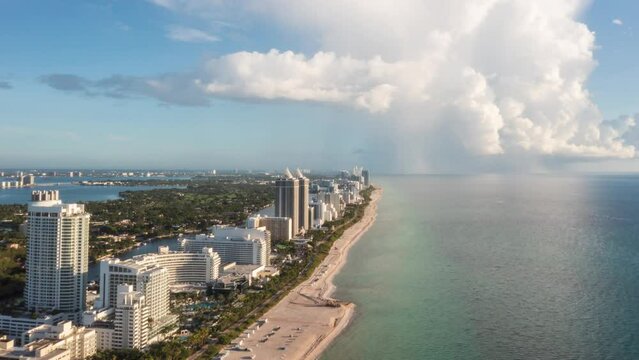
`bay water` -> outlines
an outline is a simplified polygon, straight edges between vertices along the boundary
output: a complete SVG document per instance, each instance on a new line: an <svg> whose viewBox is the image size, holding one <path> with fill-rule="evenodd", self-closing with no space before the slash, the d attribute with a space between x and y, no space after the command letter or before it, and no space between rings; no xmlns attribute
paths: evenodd
<svg viewBox="0 0 639 360"><path fill-rule="evenodd" d="M120 192L129 191L137 191L171 187L172 186L137 185L119 186L90 186L78 184L81 181L101 181L124 180L149 180L148 178L134 177L121 178L115 177L108 178L86 177L36 177L36 185L31 187L0 189L0 204L25 204L31 200L31 192L35 190L58 190L60 193L60 198L66 203L115 200L120 198Z"/></svg>

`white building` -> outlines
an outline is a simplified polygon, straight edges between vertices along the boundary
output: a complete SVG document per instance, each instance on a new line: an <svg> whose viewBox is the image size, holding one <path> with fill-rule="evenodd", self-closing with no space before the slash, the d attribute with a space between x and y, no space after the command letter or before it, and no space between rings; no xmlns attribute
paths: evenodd
<svg viewBox="0 0 639 360"><path fill-rule="evenodd" d="M20 340L22 335L33 328L43 324L52 325L64 320L67 320L67 316L63 313L57 314L42 314L35 318L28 317L28 313L21 317L19 316L15 317L7 315L0 315L0 328L1 332L7 335L11 338L14 338Z"/></svg>
<svg viewBox="0 0 639 360"><path fill-rule="evenodd" d="M234 262L241 265L253 264L260 265L270 265L270 233L264 228L248 229L229 227L212 227L213 235L207 235L201 234L191 238L180 238L179 243L183 250L187 252L199 252L203 248L210 248L219 254L223 264Z"/></svg>
<svg viewBox="0 0 639 360"><path fill-rule="evenodd" d="M247 218L247 228L252 229L263 227L270 232L271 240L274 241L288 241L293 237L292 226L292 222L291 218L285 217L271 217L259 215Z"/></svg>
<svg viewBox="0 0 639 360"><path fill-rule="evenodd" d="M256 228L243 228L220 225L209 227L208 229L213 235L219 238L234 239L234 238L251 239L257 239L265 241L266 247L263 249L266 253L265 259L266 261L266 265L270 265L269 257L272 246L272 240L270 231L268 231L264 225Z"/></svg>
<svg viewBox="0 0 639 360"><path fill-rule="evenodd" d="M149 338L149 309L146 304L144 295L139 291L135 291L132 285L123 284L118 286L117 305L116 303L114 329L111 341L111 345L113 349L142 349L147 346Z"/></svg>
<svg viewBox="0 0 639 360"><path fill-rule="evenodd" d="M117 292L118 285L129 284L133 286L134 290L142 293L145 297L145 301L149 309L149 340L160 334L162 329L172 325L177 321L177 317L170 312L170 292L169 271L155 262L149 261L137 261L133 259L122 261L118 259L111 259L100 262L100 298L96 303L96 307L106 308L117 306Z"/></svg>
<svg viewBox="0 0 639 360"><path fill-rule="evenodd" d="M166 269L168 273L168 286L187 283L209 283L215 280L219 276L220 268L222 264L220 256L210 248L200 248L200 252L169 251L169 247L160 247L158 253L153 253L134 256L132 259L122 261L118 260L104 260L123 265L129 264L137 268L148 267L157 267Z"/></svg>
<svg viewBox="0 0 639 360"><path fill-rule="evenodd" d="M104 309L84 311L82 323L83 325L92 328L96 333L96 347L98 351L113 349L112 339L114 330L115 308L104 308Z"/></svg>
<svg viewBox="0 0 639 360"><path fill-rule="evenodd" d="M26 283L24 295L28 310L37 312L55 310L67 313L75 313L79 316L85 307L85 292L87 279L89 256L89 226L90 214L85 212L84 205L78 204L63 204L59 198L59 191L34 191L28 209L28 233L26 268Z"/></svg>
<svg viewBox="0 0 639 360"><path fill-rule="evenodd" d="M23 360L30 359L71 360L79 360L88 358L96 353L96 334L94 330L83 327L74 327L70 321L61 322L56 325L42 325L32 329L25 334L26 340L26 344L20 347L14 347L14 340L3 339L0 343L0 359L19 359Z"/></svg>

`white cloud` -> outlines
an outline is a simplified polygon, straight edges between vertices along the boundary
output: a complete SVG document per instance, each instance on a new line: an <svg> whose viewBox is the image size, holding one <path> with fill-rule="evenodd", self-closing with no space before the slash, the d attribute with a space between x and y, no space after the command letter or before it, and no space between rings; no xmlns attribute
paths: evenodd
<svg viewBox="0 0 639 360"><path fill-rule="evenodd" d="M170 39L177 41L188 42L215 42L221 40L216 36L208 33L198 29L191 28L179 26L172 26L168 28L166 36Z"/></svg>
<svg viewBox="0 0 639 360"><path fill-rule="evenodd" d="M624 140L624 136L634 125L634 121L605 121L586 88L586 82L596 63L593 57L595 36L587 27L577 19L589 0L403 0L323 0L266 0L238 2L218 0L153 0L160 6L187 14L205 14L208 19L219 10L244 18L258 17L285 31L294 32L310 44L316 44L317 50L307 55L283 49L266 52L239 52L207 60L199 71L179 77L179 83L165 75L148 83L144 95L161 94L162 101L171 102L173 97L184 103L184 96L175 84L188 84L189 92L199 100L220 97L244 99L307 101L350 107L369 112L373 121L381 121L393 130L378 136L393 139L398 157L408 158L421 169L439 157L453 156L473 159L518 157L601 158L629 158L635 156L635 148Z"/></svg>
<svg viewBox="0 0 639 360"><path fill-rule="evenodd" d="M622 20L618 18L616 18L612 20L612 23L615 25L619 26L623 26L623 24L624 24Z"/></svg>
<svg viewBox="0 0 639 360"><path fill-rule="evenodd" d="M396 122L398 127L427 133L434 128L446 128L469 153L481 155L523 151L545 155L600 157L633 157L634 146L626 145L617 133L610 131L585 87L585 82L596 64L593 58L594 34L575 18L584 7L584 1L464 0L406 0L400 5L391 0L362 1L324 0L320 6L310 0L264 0L247 4L247 10L266 18L274 18L282 26L296 30L306 38L319 39L322 50L308 57L290 52L238 53L211 60L199 83L210 95L246 98L281 99L345 104L364 109ZM190 8L211 5L197 0L190 3ZM418 114L405 115L405 108Z"/></svg>

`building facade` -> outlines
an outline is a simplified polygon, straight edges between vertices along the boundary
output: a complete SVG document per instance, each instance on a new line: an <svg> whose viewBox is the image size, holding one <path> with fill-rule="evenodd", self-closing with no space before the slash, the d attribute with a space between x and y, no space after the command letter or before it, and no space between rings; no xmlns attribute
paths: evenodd
<svg viewBox="0 0 639 360"><path fill-rule="evenodd" d="M309 211L309 198L310 180L304 176L298 168L297 173L297 177L299 185L298 189L299 193L298 198L299 198L298 211L299 221L298 219L299 232L305 232L310 230L311 224L311 219Z"/></svg>
<svg viewBox="0 0 639 360"><path fill-rule="evenodd" d="M299 232L300 226L299 220L300 216L299 214L300 204L299 196L300 192L299 187L299 180L293 177L289 170L286 168L285 177L275 180L275 217L286 217L291 218L293 233L296 234Z"/></svg>
<svg viewBox="0 0 639 360"><path fill-rule="evenodd" d="M362 170L363 184L365 187L369 187L370 185L370 178L369 171L367 170Z"/></svg>
<svg viewBox="0 0 639 360"><path fill-rule="evenodd" d="M85 212L84 205L78 204L63 204L59 198L59 191L34 191L28 209L26 280L24 295L26 304L29 311L37 312L54 310L67 313L75 313L79 316L85 307L87 278L89 257L89 227L90 215Z"/></svg>
<svg viewBox="0 0 639 360"><path fill-rule="evenodd" d="M94 330L83 327L74 327L71 321L65 321L54 325L41 325L30 330L25 335L26 339L23 346L18 347L14 346L14 340L3 339L0 343L0 359L19 359L23 360L32 359L71 360L80 360L88 358L96 353L96 334Z"/></svg>
<svg viewBox="0 0 639 360"><path fill-rule="evenodd" d="M212 227L213 235L197 235L191 238L181 238L178 240L182 249L186 252L201 252L203 248L209 248L218 253L223 264L234 262L238 264L245 265L253 264L266 266L270 264L270 233L264 228L248 229L229 227Z"/></svg>
<svg viewBox="0 0 639 360"><path fill-rule="evenodd" d="M137 261L133 259L122 261L118 259L110 259L100 262L100 298L96 305L103 308L116 307L117 303L118 285L127 284L132 285L134 290L142 293L145 298L145 302L149 309L148 315L149 325L149 340L160 334L161 330L175 323L177 319L175 315L170 312L170 292L169 271L155 262L145 261Z"/></svg>
<svg viewBox="0 0 639 360"><path fill-rule="evenodd" d="M272 242L273 241L288 241L293 237L292 226L292 222L291 218L285 217L254 216L247 219L247 228L258 228L263 227L270 232Z"/></svg>
<svg viewBox="0 0 639 360"><path fill-rule="evenodd" d="M18 316L0 315L0 331L12 338L20 340L24 333L40 325L53 325L61 321L67 320L67 316L63 313L57 314L41 314L41 316L34 318L28 317L26 313L23 317Z"/></svg>
<svg viewBox="0 0 639 360"><path fill-rule="evenodd" d="M113 349L142 349L146 348L149 339L149 308L146 304L144 295L139 291L135 291L132 285L124 284L119 284L117 290L117 302L115 312L114 330L112 334L111 345Z"/></svg>

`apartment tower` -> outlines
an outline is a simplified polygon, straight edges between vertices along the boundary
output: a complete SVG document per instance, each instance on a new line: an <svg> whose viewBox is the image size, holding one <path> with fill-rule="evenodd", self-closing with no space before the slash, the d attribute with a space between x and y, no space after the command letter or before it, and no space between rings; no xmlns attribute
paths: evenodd
<svg viewBox="0 0 639 360"><path fill-rule="evenodd" d="M309 209L309 198L310 180L303 175L301 171L297 169L296 173L299 186L298 189L299 193L298 198L299 198L298 211L298 220L299 232L306 231L310 230L311 222L310 214Z"/></svg>
<svg viewBox="0 0 639 360"><path fill-rule="evenodd" d="M90 214L86 213L83 204L63 204L59 197L58 191L34 191L28 209L26 280L24 295L28 309L35 312L55 310L66 313L75 313L80 314L85 308L85 292L87 279L89 256L89 228Z"/></svg>
<svg viewBox="0 0 639 360"><path fill-rule="evenodd" d="M299 197L300 193L299 187L299 180L293 177L289 169L286 169L284 177L276 180L275 187L275 217L286 217L291 218L293 233L295 234L299 233L300 225L300 201Z"/></svg>

